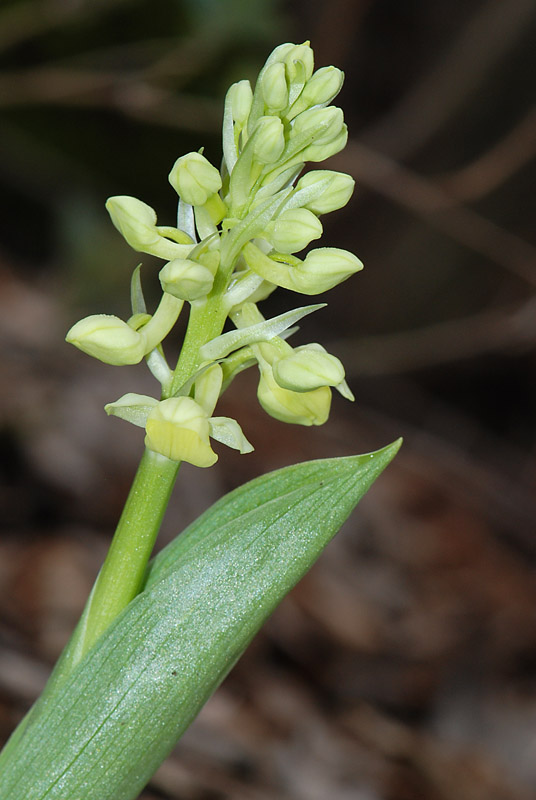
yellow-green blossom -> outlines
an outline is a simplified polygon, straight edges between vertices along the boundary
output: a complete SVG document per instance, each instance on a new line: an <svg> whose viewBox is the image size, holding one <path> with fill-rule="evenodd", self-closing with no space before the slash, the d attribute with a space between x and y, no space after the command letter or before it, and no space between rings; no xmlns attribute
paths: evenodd
<svg viewBox="0 0 536 800"><path fill-rule="evenodd" d="M214 277L211 271L200 263L187 259L176 259L169 262L160 270L159 279L163 290L179 298L191 301L207 295L213 286Z"/></svg>
<svg viewBox="0 0 536 800"><path fill-rule="evenodd" d="M322 224L313 213L305 208L296 208L282 212L267 228L267 238L276 250L282 253L290 254L301 251L312 241L321 237L323 230Z"/></svg>
<svg viewBox="0 0 536 800"><path fill-rule="evenodd" d="M190 397L174 397L162 401L151 410L147 418L145 443L148 448L174 461L185 461L199 467L210 467L216 462L218 457L211 448L209 440L209 418L203 408Z"/></svg>
<svg viewBox="0 0 536 800"><path fill-rule="evenodd" d="M354 190L355 182L351 176L343 173L327 170L312 170L300 178L296 185L296 194L301 192L304 199L303 206L316 214L325 214L339 209L347 204ZM317 194L315 189L319 190Z"/></svg>
<svg viewBox="0 0 536 800"><path fill-rule="evenodd" d="M222 181L219 171L200 153L192 152L177 159L169 175L169 181L183 201L195 206L204 205L211 196L220 190Z"/></svg>
<svg viewBox="0 0 536 800"><path fill-rule="evenodd" d="M339 359L325 351L321 346L312 344L299 347L274 363L273 368L274 379L281 387L297 392L309 391L325 386L336 387L344 381L345 377L344 367Z"/></svg>
<svg viewBox="0 0 536 800"><path fill-rule="evenodd" d="M231 85L225 99L223 127L223 165L220 171L199 150L176 159L168 180L179 196L176 226L158 226L156 212L141 200L126 196L111 197L106 204L114 224L134 249L166 260L159 274L163 295L154 315L146 312L139 267L134 271L131 288L133 316L126 322L114 316L94 315L74 325L66 339L84 351L110 364L131 365L145 358L153 375L161 384L161 401L132 393L107 406L108 412L146 428L146 446L171 459L208 467L218 459L210 444L210 437L246 453L252 449L235 419L213 416L220 394L241 370L257 362L260 372L258 398L265 411L280 420L301 425L320 425L328 419L332 386L348 399L353 399L341 362L316 343L293 349L285 339L295 322L321 305L295 309L266 321L256 306L278 286L307 295L320 294L347 279L364 266L354 254L336 247L321 247L300 258L296 255L324 233L319 217L347 204L355 184L350 174L318 169L299 175L308 162L318 163L344 148L348 134L342 110L331 104L343 84L343 73L332 65L314 70L314 54L309 44L283 43L270 54L253 89L246 79ZM183 352L175 369L168 365L162 343L175 324L184 302L192 304ZM228 315L237 329L222 333Z"/></svg>
<svg viewBox="0 0 536 800"><path fill-rule="evenodd" d="M177 229L156 227L157 217L155 211L145 203L133 197L127 196L117 196L107 199L106 207L115 226L134 250L151 254L166 259L185 257L192 248L192 239L185 233Z"/></svg>
<svg viewBox="0 0 536 800"><path fill-rule="evenodd" d="M139 363L145 354L145 341L142 335L131 327L124 321L113 315L97 314L84 318L71 327L66 337L66 341L88 354L108 364L117 366L128 365Z"/></svg>
<svg viewBox="0 0 536 800"><path fill-rule="evenodd" d="M274 378L272 366L262 356L259 360L260 376L257 394L260 404L269 415L281 421L305 426L322 425L328 420L331 402L331 391L326 385L311 391L302 391L298 392L282 388Z"/></svg>

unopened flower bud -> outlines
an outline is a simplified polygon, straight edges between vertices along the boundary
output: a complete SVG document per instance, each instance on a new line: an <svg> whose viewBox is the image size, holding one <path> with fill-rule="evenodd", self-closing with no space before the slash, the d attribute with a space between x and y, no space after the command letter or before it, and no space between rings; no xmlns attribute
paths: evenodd
<svg viewBox="0 0 536 800"><path fill-rule="evenodd" d="M276 361L273 366L274 379L283 388L298 392L310 391L323 386L337 386L343 382L345 378L344 368L340 360L327 352L319 345L312 344L296 348L288 355Z"/></svg>
<svg viewBox="0 0 536 800"><path fill-rule="evenodd" d="M158 239L158 235L155 229L157 218L155 211L149 206L136 198L128 196L115 196L108 199L106 203L106 207L110 214L113 223L126 239L128 243L136 249L142 249L138 245L142 245L149 241Z"/></svg>
<svg viewBox="0 0 536 800"><path fill-rule="evenodd" d="M202 407L191 398L182 396L170 398L162 401L150 411L147 419L145 444L150 449L174 461L185 461L199 467L208 467L214 464L218 458L210 446L209 435L209 419Z"/></svg>
<svg viewBox="0 0 536 800"><path fill-rule="evenodd" d="M315 142L307 147L301 152L300 157L305 161L320 162L325 160L343 150L347 143L348 135L347 126L343 124L341 131L335 138L326 143L318 144Z"/></svg>
<svg viewBox="0 0 536 800"><path fill-rule="evenodd" d="M206 296L212 288L214 277L208 268L197 262L187 259L176 259L169 262L160 270L159 277L162 289L166 292L180 299L191 301Z"/></svg>
<svg viewBox="0 0 536 800"><path fill-rule="evenodd" d="M329 106L325 108L312 108L305 111L300 114L295 118L291 133L291 138L298 137L307 138L316 145L324 145L329 143L338 137L344 125L344 118L342 110L335 106Z"/></svg>
<svg viewBox="0 0 536 800"><path fill-rule="evenodd" d="M268 164L276 162L280 157L285 147L284 128L280 118L273 116L264 116L259 119L256 125L253 135L253 150L255 160L263 164Z"/></svg>
<svg viewBox="0 0 536 800"><path fill-rule="evenodd" d="M267 59L261 72L267 69L271 64L279 62L284 63L286 56L297 46L293 43L284 43L274 48Z"/></svg>
<svg viewBox="0 0 536 800"><path fill-rule="evenodd" d="M297 79L301 79L305 82L310 78L313 73L314 65L314 54L312 49L307 42L300 45L294 45L285 53L284 58L289 82L293 82Z"/></svg>
<svg viewBox="0 0 536 800"><path fill-rule="evenodd" d="M363 268L362 262L351 252L337 248L326 247L313 250L309 252L304 261L295 268L296 282L298 286L308 287L310 291L314 290L315 294L329 290Z"/></svg>
<svg viewBox="0 0 536 800"><path fill-rule="evenodd" d="M341 208L346 205L352 195L355 183L354 179L348 174L327 170L313 170L301 177L296 186L296 192L303 190L309 190L306 195L310 198L302 206L317 214L324 214ZM315 187L319 187L319 193L315 195Z"/></svg>
<svg viewBox="0 0 536 800"><path fill-rule="evenodd" d="M227 94L227 99L230 99L232 118L235 122L241 126L246 122L251 109L253 94L249 80L241 80L230 87Z"/></svg>
<svg viewBox="0 0 536 800"><path fill-rule="evenodd" d="M304 83L312 74L314 67L314 53L308 42L298 45L291 43L285 43L278 46L271 53L266 62L261 75L265 73L268 67L275 63L281 63L285 64L290 80L294 80L298 62L301 62L302 66Z"/></svg>
<svg viewBox="0 0 536 800"><path fill-rule="evenodd" d="M264 100L266 107L272 111L280 111L286 108L288 104L288 88L286 79L285 64L278 62L270 65L262 74L262 91Z"/></svg>
<svg viewBox="0 0 536 800"><path fill-rule="evenodd" d="M312 241L321 237L323 229L319 219L310 211L304 208L298 208L285 211L268 227L269 240L276 250L282 253L289 254L298 252L303 249Z"/></svg>
<svg viewBox="0 0 536 800"><path fill-rule="evenodd" d="M291 108L289 114L289 118L293 118L298 114L314 106L324 106L331 102L339 93L343 83L344 77L344 73L339 69L333 66L328 66L315 71L304 87L300 95Z"/></svg>
<svg viewBox="0 0 536 800"><path fill-rule="evenodd" d="M303 261L291 254L280 254L274 253L267 256L250 241L242 250L244 259L250 269L264 279L284 288L310 295L319 294L332 288L356 272L363 268L362 262L350 252L336 248L320 248L311 251Z"/></svg>
<svg viewBox="0 0 536 800"><path fill-rule="evenodd" d="M169 175L169 181L183 201L194 206L204 205L211 196L221 188L222 182L220 172L201 153L191 152L177 159Z"/></svg>
<svg viewBox="0 0 536 800"><path fill-rule="evenodd" d="M66 341L72 344L87 354L108 364L120 366L139 363L145 354L145 338L117 316L100 314L87 317L74 324L66 336Z"/></svg>
<svg viewBox="0 0 536 800"><path fill-rule="evenodd" d="M261 375L257 393L260 404L269 415L283 422L307 426L324 424L328 420L331 402L331 390L326 386L311 391L297 392L282 388L275 380L270 365L260 363Z"/></svg>
<svg viewBox="0 0 536 800"><path fill-rule="evenodd" d="M179 242L171 241L160 233L156 226L157 218L155 211L145 203L133 197L127 196L115 196L107 199L106 206L114 225L133 249L163 258L171 259L184 253L185 244L191 243L191 239L180 230L172 229Z"/></svg>

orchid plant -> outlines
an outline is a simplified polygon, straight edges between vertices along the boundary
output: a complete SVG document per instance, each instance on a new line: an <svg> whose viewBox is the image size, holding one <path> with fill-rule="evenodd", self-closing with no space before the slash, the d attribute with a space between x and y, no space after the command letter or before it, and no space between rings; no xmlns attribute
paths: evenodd
<svg viewBox="0 0 536 800"><path fill-rule="evenodd" d="M153 208L130 195L111 197L106 204L113 223L133 250L155 256L165 262L158 273L162 294L154 314L147 311L139 265L132 274L130 319L97 313L81 320L68 331L67 342L109 365L126 366L144 360L160 387L155 397L130 392L106 405L106 412L145 429L145 451L107 556L81 618L42 695L14 733L0 757L0 796L5 799L128 800L138 793L283 596L309 568L356 503L396 453L399 441L373 454L296 465L258 478L219 501L154 559L150 556L182 461L207 469L218 460L213 441L246 453L254 450L237 420L216 414L219 397L244 369L258 367L257 398L265 412L283 422L307 426L321 425L328 419L333 387L347 400L354 400L341 361L317 343L293 347L289 341L297 322L325 304L304 305L267 320L258 307L278 286L306 296L325 293L363 268L359 259L348 251L330 247L311 249L303 259L295 255L322 236L321 217L346 205L355 185L350 175L323 169L303 170L307 163L318 164L344 148L348 136L341 109L331 104L341 88L344 74L333 65L315 70L312 47L287 43L275 48L261 70L254 90L246 79L232 85L226 95L223 120L223 158L220 170L199 151L178 157L168 176L179 199L176 226L159 225ZM176 365L168 364L163 344L188 306L188 323Z"/></svg>

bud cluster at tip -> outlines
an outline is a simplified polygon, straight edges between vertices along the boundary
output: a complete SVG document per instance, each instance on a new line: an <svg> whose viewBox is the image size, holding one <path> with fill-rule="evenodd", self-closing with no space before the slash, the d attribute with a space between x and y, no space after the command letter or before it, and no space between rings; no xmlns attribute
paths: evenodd
<svg viewBox="0 0 536 800"><path fill-rule="evenodd" d="M285 338L288 319L310 313L299 309L266 321L256 306L278 286L306 295L316 295L339 284L363 267L358 258L348 251L330 247L313 248L302 258L295 255L323 235L321 216L343 207L353 194L354 180L346 173L314 168L299 177L307 162L318 163L344 149L348 136L342 110L331 104L343 85L343 72L332 65L315 70L313 50L306 44L282 44L270 54L253 89L246 79L233 84L226 94L223 124L223 163L220 171L201 150L178 157L169 174L169 182L179 197L176 225L159 226L155 211L139 199L124 195L109 198L106 205L114 225L133 249L165 261L158 274L163 296L154 314L147 313L137 267L131 285L132 317L126 321L106 314L93 315L73 325L66 339L90 355L112 365L136 364L146 357L149 368L162 385L162 400L131 394L106 407L108 412L146 428L146 446L169 458L207 467L216 460L209 437L247 453L251 448L235 420L212 416L218 397L241 370L256 363L259 369L258 399L265 410L279 420L305 425L321 425L329 415L332 387L351 400L341 362L317 344L292 348ZM195 338L197 352L187 354L190 375L181 374L182 354L175 371L168 366L161 344L174 326L185 302L191 304L190 323L197 332L184 340L186 350ZM221 333L227 317L236 325L236 332Z"/></svg>

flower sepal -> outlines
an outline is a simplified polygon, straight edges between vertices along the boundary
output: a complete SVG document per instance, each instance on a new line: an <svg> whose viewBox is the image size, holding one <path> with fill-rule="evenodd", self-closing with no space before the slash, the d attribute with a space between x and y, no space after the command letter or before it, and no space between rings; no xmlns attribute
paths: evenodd
<svg viewBox="0 0 536 800"><path fill-rule="evenodd" d="M150 412L157 406L159 401L152 397L135 393L127 393L116 401L105 405L105 412L109 415L115 416L131 423L139 427L145 427Z"/></svg>
<svg viewBox="0 0 536 800"><path fill-rule="evenodd" d="M205 411L209 416L213 413L222 390L223 374L222 367L217 362L200 369L194 383L194 399Z"/></svg>
<svg viewBox="0 0 536 800"><path fill-rule="evenodd" d="M242 454L253 452L254 448L245 436L238 422L232 418L221 416L223 417L211 417L209 421L210 434L211 438L233 449L237 450Z"/></svg>

